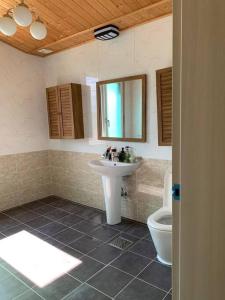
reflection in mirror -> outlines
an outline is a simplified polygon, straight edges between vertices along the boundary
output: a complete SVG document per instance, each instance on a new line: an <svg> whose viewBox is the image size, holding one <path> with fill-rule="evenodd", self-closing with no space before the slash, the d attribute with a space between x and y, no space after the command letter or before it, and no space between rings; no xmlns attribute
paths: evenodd
<svg viewBox="0 0 225 300"><path fill-rule="evenodd" d="M112 80L100 82L97 83L98 107L98 111L99 115L98 120L98 125L99 139L103 139L144 142L146 138L145 127L145 108L146 104L145 93L145 75L138 75L140 76L135 76Z"/></svg>

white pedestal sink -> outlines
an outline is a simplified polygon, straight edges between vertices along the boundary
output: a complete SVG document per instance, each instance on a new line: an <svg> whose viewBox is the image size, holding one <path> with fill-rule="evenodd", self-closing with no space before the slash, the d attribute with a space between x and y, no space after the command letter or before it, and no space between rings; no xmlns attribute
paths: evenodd
<svg viewBox="0 0 225 300"><path fill-rule="evenodd" d="M89 162L89 166L98 174L102 175L103 188L104 192L106 209L107 223L111 225L117 224L121 222L121 198L122 176L131 175L139 166L140 162L134 163L126 163L116 162L105 160L93 160Z"/></svg>

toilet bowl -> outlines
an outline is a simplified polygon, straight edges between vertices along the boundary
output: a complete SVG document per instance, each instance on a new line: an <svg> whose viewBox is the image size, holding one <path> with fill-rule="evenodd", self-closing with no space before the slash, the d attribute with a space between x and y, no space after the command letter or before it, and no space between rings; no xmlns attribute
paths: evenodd
<svg viewBox="0 0 225 300"><path fill-rule="evenodd" d="M155 246L157 253L157 257L160 262L167 265L172 265L172 174L168 172L165 176L164 181L163 205L163 207L159 209L148 217L147 224L151 234L153 242Z"/></svg>

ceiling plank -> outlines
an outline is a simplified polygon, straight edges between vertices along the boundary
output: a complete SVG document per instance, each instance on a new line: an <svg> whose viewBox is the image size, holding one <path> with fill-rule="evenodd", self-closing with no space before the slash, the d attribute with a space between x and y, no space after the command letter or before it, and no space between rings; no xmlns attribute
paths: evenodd
<svg viewBox="0 0 225 300"><path fill-rule="evenodd" d="M53 53L85 43L94 39L93 33L94 29L112 23L120 28L120 30L124 30L172 13L172 0L81 0L25 0L25 2L34 13L34 18L39 16L47 26L48 34L44 40L40 41L36 40L30 35L29 28L18 27L16 34L12 37L8 37L0 33L0 41L4 42L27 53L41 56L45 56L37 51L45 47L51 49ZM15 7L22 0L0 0L0 17L4 14L11 8Z"/></svg>
<svg viewBox="0 0 225 300"><path fill-rule="evenodd" d="M77 38L83 35L90 34L88 33L93 33L94 29L98 28L99 27L104 26L110 23L112 23L116 25L116 23L119 23L126 19L134 17L134 18L142 15L145 13L149 14L149 11L152 10L160 8L162 6L168 5L168 9L166 11L165 15L172 12L172 5L171 0L161 0L157 2L144 7L135 11L133 11L121 17L114 18L107 22L105 22L79 32L66 37L58 40L54 42L43 45L43 48L50 48L57 45L58 44L65 43L72 39ZM163 10L162 12L158 12L156 17L163 15L164 15L164 14ZM35 52L39 50L41 48L37 48L32 51ZM150 21L152 19L151 15L150 17ZM126 28L121 28L123 29L127 28L125 27Z"/></svg>

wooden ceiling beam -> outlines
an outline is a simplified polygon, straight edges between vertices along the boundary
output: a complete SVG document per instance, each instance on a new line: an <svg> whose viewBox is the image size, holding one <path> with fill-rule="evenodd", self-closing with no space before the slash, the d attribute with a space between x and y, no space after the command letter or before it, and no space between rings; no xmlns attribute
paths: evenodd
<svg viewBox="0 0 225 300"><path fill-rule="evenodd" d="M85 35L94 31L94 29L104 26L111 23L117 23L126 18L135 18L135 15L147 13L149 9L150 10L156 9L166 5L171 6L171 10L170 12L172 15L172 0L161 0L152 4L151 4L139 9L127 14L123 15L119 17L113 18L107 22L101 23L97 25L79 32L60 39L50 43L47 43L41 46L42 47L34 48L31 52L34 54L39 55L38 50L45 48L50 48L55 46L61 43L65 43L73 39L78 38L83 35ZM170 14L168 13L163 13L163 10L162 12L162 16L165 15L165 16ZM67 47L65 47L63 50L67 49ZM139 24L143 23L144 22L140 22ZM55 50L53 53L56 52ZM157 18L161 16L156 17ZM93 38L94 40L94 35Z"/></svg>

